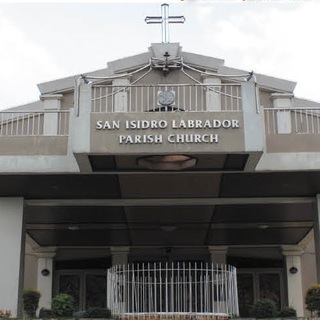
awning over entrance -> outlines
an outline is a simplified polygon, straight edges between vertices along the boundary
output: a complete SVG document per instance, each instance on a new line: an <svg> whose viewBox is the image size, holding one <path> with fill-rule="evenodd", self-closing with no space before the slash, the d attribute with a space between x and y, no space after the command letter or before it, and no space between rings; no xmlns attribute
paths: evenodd
<svg viewBox="0 0 320 320"><path fill-rule="evenodd" d="M127 174L119 169L114 173L86 175L35 175L1 176L0 194L7 197L19 194L26 199L25 217L27 233L41 246L195 246L222 245L268 245L297 244L313 228L315 210L313 197L320 192L320 174L313 172L260 173L204 172L194 172L188 171L176 173L143 172L132 174Z"/></svg>

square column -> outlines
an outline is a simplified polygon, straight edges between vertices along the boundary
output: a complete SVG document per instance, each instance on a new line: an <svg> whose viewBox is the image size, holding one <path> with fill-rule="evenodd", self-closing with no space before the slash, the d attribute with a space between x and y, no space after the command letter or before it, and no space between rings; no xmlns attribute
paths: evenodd
<svg viewBox="0 0 320 320"><path fill-rule="evenodd" d="M37 280L37 290L41 293L41 297L39 303L39 309L44 308L51 309L52 292L53 272L53 257L55 256L56 248L52 247L46 248L40 248L36 249L36 256L38 257Z"/></svg>
<svg viewBox="0 0 320 320"><path fill-rule="evenodd" d="M21 310L21 301L23 281L24 242L25 240L23 220L23 214L24 202L23 198L0 198L0 255L1 259L0 266L0 309L11 311L11 317L19 317Z"/></svg>
<svg viewBox="0 0 320 320"><path fill-rule="evenodd" d="M288 134L292 133L291 113L290 109L292 106L292 102L293 94L281 93L274 93L270 95L273 100L273 104L274 106L277 110L275 111L277 124L276 125L278 134Z"/></svg>
<svg viewBox="0 0 320 320"><path fill-rule="evenodd" d="M112 265L127 265L128 263L128 256L130 251L130 247L120 246L118 247L112 247L110 248L112 257Z"/></svg>
<svg viewBox="0 0 320 320"><path fill-rule="evenodd" d="M226 264L227 260L227 256L228 248L227 246L209 246L208 248L211 258L211 263L216 264Z"/></svg>
<svg viewBox="0 0 320 320"><path fill-rule="evenodd" d="M44 103L44 123L43 134L46 135L51 135L56 136L59 132L59 113L61 106L61 100L63 96L64 95L58 94L54 94L56 95L41 95L41 99Z"/></svg>
<svg viewBox="0 0 320 320"><path fill-rule="evenodd" d="M127 112L128 110L128 100L129 102L128 96L128 92L125 87L130 85L130 80L127 78L123 78L121 79L114 79L112 85L114 86L113 91L115 92L114 95L114 112Z"/></svg>
<svg viewBox="0 0 320 320"><path fill-rule="evenodd" d="M286 261L286 270L288 290L288 305L294 308L297 312L297 316L300 317L304 316L304 295L302 285L302 280L301 259L301 255L303 254L303 250L298 246L292 245L293 246L287 245L282 246L282 252L285 257Z"/></svg>
<svg viewBox="0 0 320 320"><path fill-rule="evenodd" d="M203 84L207 85L208 86L206 92L206 111L221 111L221 93L220 95L221 89L221 81L219 78L215 77L207 77L203 80Z"/></svg>
<svg viewBox="0 0 320 320"><path fill-rule="evenodd" d="M314 229L314 236L315 250L317 277L317 282L320 283L320 195L318 194L316 198L315 218Z"/></svg>

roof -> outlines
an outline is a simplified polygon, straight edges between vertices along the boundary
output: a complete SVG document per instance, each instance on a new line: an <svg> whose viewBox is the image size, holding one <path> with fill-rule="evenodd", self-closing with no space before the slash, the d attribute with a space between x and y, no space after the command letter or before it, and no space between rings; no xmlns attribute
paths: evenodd
<svg viewBox="0 0 320 320"><path fill-rule="evenodd" d="M184 63L189 64L190 66L217 73L217 75L240 75L250 72L225 66L224 64L224 60L216 58L183 51L182 50L179 44L174 43L172 44L152 44L148 51L140 54L108 62L107 68L100 69L93 71L86 72L85 75L99 77L106 77L129 71L146 65L152 57L158 55L159 47L161 47L165 50L173 50L174 54L180 55ZM76 84L80 74L77 74L72 76L38 84L41 94L58 93L72 90ZM293 92L296 86L296 82L261 74L255 74L258 85L264 88L282 92Z"/></svg>

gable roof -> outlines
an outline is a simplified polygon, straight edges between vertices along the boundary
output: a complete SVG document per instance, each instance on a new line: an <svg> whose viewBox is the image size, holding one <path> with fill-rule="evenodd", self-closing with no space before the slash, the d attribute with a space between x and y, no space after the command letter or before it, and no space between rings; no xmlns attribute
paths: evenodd
<svg viewBox="0 0 320 320"><path fill-rule="evenodd" d="M225 66L224 64L224 60L216 58L188 52L184 52L178 44L164 44L152 44L147 52L113 61L107 63L107 68L100 69L86 73L84 75L98 77L109 77L132 70L137 69L149 63L150 59L159 53L159 48L163 48L162 52L172 49L175 55L179 55L183 60L183 62L193 67L217 73L217 76L222 75L234 75L249 74L249 71L246 71ZM72 76L51 81L37 84L41 94L60 93L73 90L81 74L77 74ZM290 92L292 93L296 86L296 82L257 73L255 74L257 83L260 87L280 92Z"/></svg>

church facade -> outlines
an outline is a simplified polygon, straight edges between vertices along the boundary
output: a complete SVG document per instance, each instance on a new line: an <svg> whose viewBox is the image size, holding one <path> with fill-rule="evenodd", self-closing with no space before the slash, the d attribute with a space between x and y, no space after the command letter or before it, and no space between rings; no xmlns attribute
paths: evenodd
<svg viewBox="0 0 320 320"><path fill-rule="evenodd" d="M253 303L262 298L271 298L279 307L294 306L299 316L307 315L303 299L307 288L318 281L320 275L319 226L320 160L320 103L294 97L295 82L226 67L223 60L186 52L176 43L154 43L145 53L107 63L107 68L38 85L41 95L39 101L3 111L0 116L0 254L0 309L10 310L14 316L21 312L22 288L34 288L41 292L40 307L50 308L52 296L64 291L75 296L78 311L92 307L108 307L108 271L112 266L129 265L138 268L147 264L196 265L231 265L237 268L237 288L240 316L248 317Z"/></svg>

